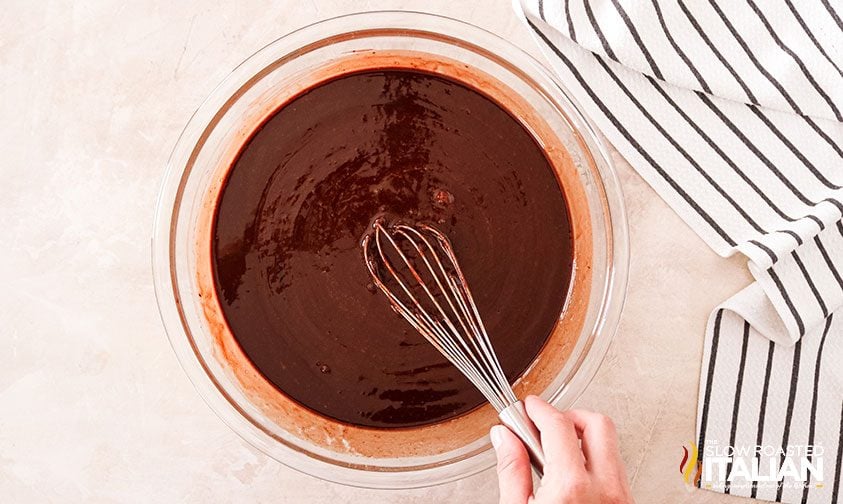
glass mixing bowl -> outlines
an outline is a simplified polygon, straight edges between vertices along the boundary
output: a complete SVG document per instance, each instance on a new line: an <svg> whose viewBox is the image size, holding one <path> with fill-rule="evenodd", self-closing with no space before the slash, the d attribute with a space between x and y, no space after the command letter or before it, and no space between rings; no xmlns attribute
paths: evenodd
<svg viewBox="0 0 843 504"><path fill-rule="evenodd" d="M568 298L556 328L534 363L514 386L517 394L536 393L560 408L570 408L597 371L617 326L625 294L628 265L627 227L620 188L607 151L587 118L556 78L537 61L498 36L466 23L439 16L408 12L371 12L340 17L314 24L276 40L243 62L211 94L190 119L172 152L157 208L152 247L155 288L161 315L177 358L203 398L231 429L268 455L297 470L334 482L372 488L407 488L427 486L460 479L491 467L495 463L486 432L496 416L488 404L455 419L430 426L404 429L372 429L342 424L310 412L268 385L247 360L229 332L216 299L211 268L211 225L216 199L227 170L243 144L266 117L294 95L329 77L361 69L390 67L413 68L443 74L472 86L499 102L524 124L546 151L568 199L574 233L574 273Z"/></svg>

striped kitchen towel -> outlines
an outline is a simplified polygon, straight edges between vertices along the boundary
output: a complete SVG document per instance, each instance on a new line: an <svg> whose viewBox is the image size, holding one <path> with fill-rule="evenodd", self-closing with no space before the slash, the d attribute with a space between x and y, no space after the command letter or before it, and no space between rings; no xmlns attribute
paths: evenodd
<svg viewBox="0 0 843 504"><path fill-rule="evenodd" d="M706 330L696 440L697 456L686 463L686 481L717 491L781 502L836 503L840 500L843 454L843 149L843 4L822 0L515 0L515 8L527 23L562 82L603 133L638 172L719 255L745 254L755 282L714 310Z"/></svg>

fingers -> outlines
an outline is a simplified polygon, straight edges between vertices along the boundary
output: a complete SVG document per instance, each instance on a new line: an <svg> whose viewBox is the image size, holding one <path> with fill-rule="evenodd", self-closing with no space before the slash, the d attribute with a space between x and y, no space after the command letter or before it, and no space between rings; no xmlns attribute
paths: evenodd
<svg viewBox="0 0 843 504"><path fill-rule="evenodd" d="M582 439L582 449L586 459L586 466L589 470L597 467L602 468L613 469L622 467L616 432L613 422L607 416L584 410L569 410L564 413L574 424Z"/></svg>
<svg viewBox="0 0 843 504"><path fill-rule="evenodd" d="M524 400L528 415L540 431L542 445L545 456L545 474L578 474L585 472L585 465L576 430L574 423L562 413L549 404L534 396L529 396Z"/></svg>
<svg viewBox="0 0 843 504"><path fill-rule="evenodd" d="M497 458L497 469L500 492L500 504L524 504L532 494L532 471L527 451L519 439L507 428L501 425L496 425L490 430L490 435Z"/></svg>
<svg viewBox="0 0 843 504"><path fill-rule="evenodd" d="M583 503L614 502L633 503L618 446L617 435L611 419L599 414L581 410L561 412L537 397L529 396L524 401L528 415L540 431L545 458L544 476L533 497L536 502L560 502ZM509 484L501 477L501 502L505 504L529 502L530 488L519 487L519 493L505 493ZM524 471L529 475L529 462L525 452L519 443ZM514 435L506 431L507 436L518 442Z"/></svg>

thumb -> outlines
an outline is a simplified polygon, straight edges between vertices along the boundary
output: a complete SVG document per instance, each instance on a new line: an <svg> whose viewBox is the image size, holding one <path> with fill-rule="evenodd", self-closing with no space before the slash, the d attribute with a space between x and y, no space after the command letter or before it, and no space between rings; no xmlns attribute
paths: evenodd
<svg viewBox="0 0 843 504"><path fill-rule="evenodd" d="M490 432L491 440L497 456L497 470L500 492L500 504L526 504L532 493L532 471L527 451L519 439L507 428L501 425L495 425Z"/></svg>

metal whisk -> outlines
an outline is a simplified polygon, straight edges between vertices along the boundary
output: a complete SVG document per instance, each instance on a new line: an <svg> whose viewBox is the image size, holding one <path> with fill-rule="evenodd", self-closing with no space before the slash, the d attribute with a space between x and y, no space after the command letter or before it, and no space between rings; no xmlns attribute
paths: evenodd
<svg viewBox="0 0 843 504"><path fill-rule="evenodd" d="M365 261L374 283L388 298L393 308L469 379L499 413L500 420L524 442L535 470L541 475L544 467L544 457L538 431L527 415L524 404L517 399L503 372L451 245L447 237L434 228L423 224L412 226L401 223L386 226L379 220L373 224L374 232L366 236L362 243Z"/></svg>

